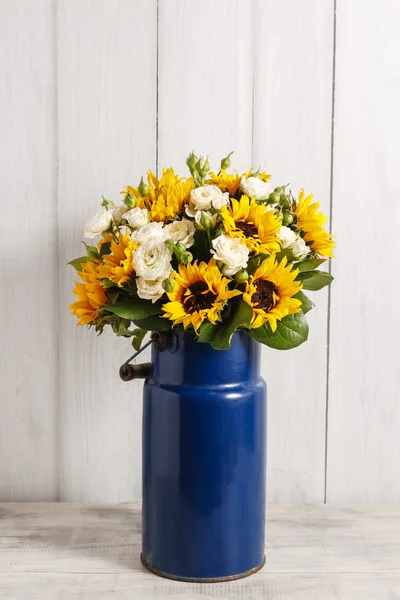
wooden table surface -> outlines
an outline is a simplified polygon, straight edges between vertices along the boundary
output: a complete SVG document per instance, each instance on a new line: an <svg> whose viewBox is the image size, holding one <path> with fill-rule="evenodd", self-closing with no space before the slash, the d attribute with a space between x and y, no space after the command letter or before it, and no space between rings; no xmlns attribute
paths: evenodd
<svg viewBox="0 0 400 600"><path fill-rule="evenodd" d="M391 600L400 599L400 507L378 507L284 506L272 505L268 507L266 565L261 571L249 578L227 583L213 584L180 583L157 577L146 571L140 564L140 507L132 504L88 505L45 503L2 503L0 507L0 600L62 600L117 599L142 600L160 598L177 599L216 598L256 600L260 599L303 600L363 600L374 599Z"/></svg>

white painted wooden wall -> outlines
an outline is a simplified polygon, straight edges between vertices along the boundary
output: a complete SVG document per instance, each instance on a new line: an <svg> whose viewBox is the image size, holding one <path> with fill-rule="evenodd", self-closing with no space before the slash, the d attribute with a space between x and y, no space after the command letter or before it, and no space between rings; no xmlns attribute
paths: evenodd
<svg viewBox="0 0 400 600"><path fill-rule="evenodd" d="M398 0L165 0L0 0L0 194L2 205L0 224L0 500L131 501L140 498L141 462L141 383L121 383L117 369L130 352L129 343L107 334L97 338L94 332L77 327L69 312L74 274L64 263L80 253L83 223L97 208L101 194L117 199L122 185L136 183L146 170L172 164L185 174L185 158L190 150L209 153L213 163L234 148L234 165L239 169L262 165L280 182L313 192L331 218L337 241L333 288L316 295L317 308L309 314L311 334L308 344L287 354L264 350L263 373L269 384L268 491L269 502L396 502L400 500L400 381L397 256L400 215L400 49Z"/></svg>

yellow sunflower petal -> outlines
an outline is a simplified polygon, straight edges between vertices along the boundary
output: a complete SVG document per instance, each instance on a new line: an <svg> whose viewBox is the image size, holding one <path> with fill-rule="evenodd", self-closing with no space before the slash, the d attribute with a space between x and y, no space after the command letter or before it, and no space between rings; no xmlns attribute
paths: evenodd
<svg viewBox="0 0 400 600"><path fill-rule="evenodd" d="M297 228L302 231L302 235L303 239L315 252L321 256L329 258L333 257L333 250L335 246L333 235L327 232L323 225L329 218L319 211L319 202L312 202L312 195L305 197L304 190L300 191L297 206L295 211L297 216Z"/></svg>

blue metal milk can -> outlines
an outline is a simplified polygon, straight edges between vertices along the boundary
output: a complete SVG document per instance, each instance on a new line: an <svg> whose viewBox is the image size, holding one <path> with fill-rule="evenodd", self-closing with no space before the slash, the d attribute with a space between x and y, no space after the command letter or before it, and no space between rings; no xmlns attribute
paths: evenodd
<svg viewBox="0 0 400 600"><path fill-rule="evenodd" d="M192 581L222 581L246 576L258 570L264 563L266 471L266 384L260 376L260 345L242 331L233 334L230 350L214 350L210 344L197 342L191 333L174 333L168 347L156 343L152 344L152 364L140 371L139 376L147 376L144 386L143 425L143 524L142 562L150 570L159 575L174 579Z"/></svg>

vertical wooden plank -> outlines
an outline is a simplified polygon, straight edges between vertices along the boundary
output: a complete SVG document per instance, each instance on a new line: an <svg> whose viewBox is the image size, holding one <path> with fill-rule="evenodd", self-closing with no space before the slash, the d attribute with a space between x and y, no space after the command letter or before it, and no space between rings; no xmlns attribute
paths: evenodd
<svg viewBox="0 0 400 600"><path fill-rule="evenodd" d="M263 166L272 176L277 185L289 183L296 194L302 186L319 201L325 214L329 212L333 44L333 0L283 0L278 3L271 0L258 0L255 5L254 137L254 164ZM286 353L265 349L263 360L264 376L269 386L268 469L268 497L270 502L320 502L324 500L327 315L327 291L311 295L318 306L307 315L310 326L309 340L304 346Z"/></svg>
<svg viewBox="0 0 400 600"><path fill-rule="evenodd" d="M189 174L184 160L192 149L201 154L209 154L211 167L218 170L220 159L231 150L236 151L231 160L236 169L244 169L251 164L252 132L253 41L252 36L253 17L250 3L245 0L204 0L200 3L195 0L163 0L159 5L159 167L172 166L183 175Z"/></svg>
<svg viewBox="0 0 400 600"><path fill-rule="evenodd" d="M61 500L122 501L139 499L141 491L141 410L142 382L124 383L118 377L119 366L132 352L129 342L108 332L97 338L95 332L77 327L67 305L73 300L72 290L74 274L64 263L82 253L83 226L86 220L98 210L101 194L118 201L120 189L129 182L138 183L141 174L149 168L155 168L156 78L156 0L121 0L115 3L104 0L58 0L58 83L60 162L59 206L60 222L60 322L62 337L60 349L61 383L60 413L61 429Z"/></svg>
<svg viewBox="0 0 400 600"><path fill-rule="evenodd" d="M0 282L0 370L1 392L0 447L0 500L53 500L57 498L56 408L57 404L57 230L55 116L54 13L52 0L33 0L29 3L4 0L0 5L0 160L2 167L0 186L3 210L0 226Z"/></svg>
<svg viewBox="0 0 400 600"><path fill-rule="evenodd" d="M338 243L333 269L336 280L332 289L330 353L328 456L327 499L331 502L398 502L400 498L399 466L400 462L400 384L399 351L400 326L397 316L399 287L396 264L400 215L399 147L400 117L400 41L398 33L400 6L396 0L383 0L379 2L356 0L351 3L337 0L337 29L333 212L333 221Z"/></svg>

